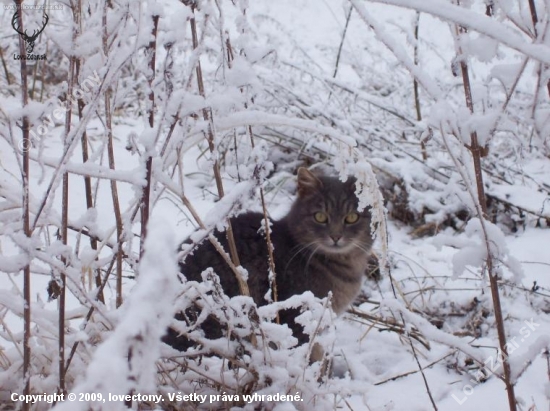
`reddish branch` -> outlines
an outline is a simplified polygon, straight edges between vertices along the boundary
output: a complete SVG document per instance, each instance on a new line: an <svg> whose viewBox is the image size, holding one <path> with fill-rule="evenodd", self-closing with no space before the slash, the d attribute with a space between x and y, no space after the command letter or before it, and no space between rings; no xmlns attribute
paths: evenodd
<svg viewBox="0 0 550 411"><path fill-rule="evenodd" d="M506 335L504 325L504 318L502 312L502 308L498 286L498 277L493 264L493 257L487 235L485 232L485 238L487 250L487 269L489 280L495 315L495 319L499 343L503 358L503 375L508 397L509 407L510 411L517 411L516 400L512 381L511 372L506 342ZM479 145L477 133L474 131L470 133L471 139L471 145L468 147L472 154L477 190L478 201L481 208L479 217L481 221L488 220L486 198L481 163L482 154L485 153L485 149ZM462 57L462 52L459 47L460 66L462 74L466 105L472 115L474 112L470 80L466 61ZM466 31L464 28L460 27L457 33L458 36Z"/></svg>
<svg viewBox="0 0 550 411"><path fill-rule="evenodd" d="M147 227L150 211L150 200L152 165L152 147L148 147L146 151L146 184L143 188L141 206L141 231L140 254L140 258L143 254L144 250L144 244L147 233ZM149 97L150 102L149 115L149 125L152 130L154 127L154 122L155 102L153 84L155 76L156 44L156 40L159 16L154 15L153 19L152 38L147 48L147 51L150 59L149 62L149 71L148 82L150 90Z"/></svg>
<svg viewBox="0 0 550 411"><path fill-rule="evenodd" d="M538 23L538 17L535 2L534 0L528 0L533 26L533 32L536 42L538 35L537 25ZM550 81L548 81L547 84L547 90L550 97Z"/></svg>
<svg viewBox="0 0 550 411"><path fill-rule="evenodd" d="M219 198L224 197L224 190L221 175L219 161L217 157L215 144L212 112L207 108L202 109L203 119L208 123L207 140L211 154L215 157L214 159L213 170ZM234 238L231 222L228 218L226 222L227 226L226 234L229 246L229 252L232 262L236 267L240 266L240 263ZM192 14L190 21L192 36L193 49L197 50L199 46L195 14L196 5L194 1L190 3ZM203 98L206 97L200 60L199 58L196 65L196 74L199 93ZM251 295L247 283L239 272L235 271L236 276L241 294L247 296Z"/></svg>
<svg viewBox="0 0 550 411"><path fill-rule="evenodd" d="M123 301L122 294L122 272L123 252L122 248L123 238L123 225L117 186L117 182L114 179L110 181L114 212L116 221L117 235L117 246L116 257L117 261L116 272L116 308L120 307ZM111 96L111 87L107 87L105 91L104 97L107 134L107 145L109 168L115 170L115 166L114 149L112 127ZM109 6L108 2L104 5L102 18L103 34L103 50L106 57L109 53L108 44L107 17L107 11Z"/></svg>
<svg viewBox="0 0 550 411"><path fill-rule="evenodd" d="M23 270L23 293L24 305L23 310L24 324L23 347L23 353L24 395L30 395L30 375L31 355L30 340L31 306L30 260ZM29 191L29 151L31 144L29 136L30 123L26 114L22 117L23 151L22 173L23 187L23 196L22 200L23 210L23 230L28 239L30 240L32 233L30 226ZM25 59L20 59L21 86L22 104L25 109L28 105L28 100L27 67ZM19 53L26 56L25 47L25 43L21 36L19 36ZM18 25L22 31L24 27L22 13L18 13ZM25 401L22 405L22 410L26 411L30 409L30 404ZM15 0L17 9L21 10L22 0Z"/></svg>

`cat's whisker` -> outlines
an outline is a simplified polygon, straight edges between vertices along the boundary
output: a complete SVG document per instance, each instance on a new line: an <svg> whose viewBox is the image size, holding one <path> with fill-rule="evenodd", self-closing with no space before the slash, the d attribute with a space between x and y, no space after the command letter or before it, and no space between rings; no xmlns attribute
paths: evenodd
<svg viewBox="0 0 550 411"><path fill-rule="evenodd" d="M297 248L299 249L292 255L292 256L288 262L285 267L285 271L294 259L297 256L305 250L310 248L313 245L317 243L318 242L310 242L310 243L303 245L305 244L300 244L295 247L290 251L292 251ZM316 252L319 247L317 247L312 253L309 258L308 263L311 258L315 252Z"/></svg>
<svg viewBox="0 0 550 411"><path fill-rule="evenodd" d="M357 248L361 250L367 255L371 254L371 252L370 248L365 247L361 245L361 244L356 241L351 241L352 244Z"/></svg>
<svg viewBox="0 0 550 411"><path fill-rule="evenodd" d="M312 258L317 251L321 248L321 244L318 243L320 242L313 242L309 244L311 245L314 244L318 244L317 246L310 255L306 263L305 268L305 274L307 275L309 264Z"/></svg>

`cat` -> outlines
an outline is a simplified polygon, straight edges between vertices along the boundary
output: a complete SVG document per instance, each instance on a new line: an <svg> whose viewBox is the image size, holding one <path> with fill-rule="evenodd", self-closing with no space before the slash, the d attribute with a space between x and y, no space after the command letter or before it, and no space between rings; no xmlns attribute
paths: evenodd
<svg viewBox="0 0 550 411"><path fill-rule="evenodd" d="M338 315L344 312L359 294L363 280L373 260L369 256L373 241L371 230L371 214L368 208L358 212L358 200L355 194L355 177L342 182L336 178L322 175L317 176L302 166L297 172L297 197L288 214L280 220L271 222L271 241L273 245L278 300L282 301L309 290L317 297L324 298L332 291L331 309ZM263 226L264 217L262 213L248 212L230 219L241 265L248 271L248 284L251 296L258 306L267 304L265 297L270 288L268 251ZM233 272L209 241L204 241L180 265L180 270L187 280L202 281L201 273L210 266L218 276L225 294L231 297L241 294ZM308 337L294 320L300 310L292 309L279 312L281 322L289 326L300 343L307 342ZM193 345L170 328L162 341L181 351ZM201 326L209 338L218 338L223 335L219 325L214 319L210 319ZM227 251L228 245L225 233L215 231L214 235ZM181 314L177 318L181 320L190 316Z"/></svg>

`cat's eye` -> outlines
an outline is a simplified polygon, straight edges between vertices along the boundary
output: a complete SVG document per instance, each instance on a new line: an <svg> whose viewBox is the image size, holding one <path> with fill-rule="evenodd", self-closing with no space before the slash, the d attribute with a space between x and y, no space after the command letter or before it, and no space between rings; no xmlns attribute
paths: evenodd
<svg viewBox="0 0 550 411"><path fill-rule="evenodd" d="M357 213L353 212L351 213L349 213L345 218L345 222L348 224L353 224L357 222L359 218L359 216Z"/></svg>
<svg viewBox="0 0 550 411"><path fill-rule="evenodd" d="M317 212L314 214L314 218L317 223L321 223L323 224L327 222L328 221L328 217L325 213L321 212Z"/></svg>

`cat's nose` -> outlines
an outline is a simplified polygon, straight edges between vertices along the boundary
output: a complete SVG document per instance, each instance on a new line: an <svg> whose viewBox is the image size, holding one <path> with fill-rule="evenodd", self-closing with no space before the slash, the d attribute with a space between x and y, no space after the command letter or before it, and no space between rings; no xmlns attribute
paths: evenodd
<svg viewBox="0 0 550 411"><path fill-rule="evenodd" d="M335 245L337 245L338 241L340 240L342 236L340 235L333 235L329 236L333 239Z"/></svg>

